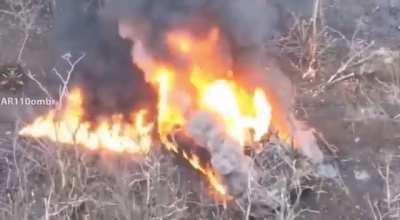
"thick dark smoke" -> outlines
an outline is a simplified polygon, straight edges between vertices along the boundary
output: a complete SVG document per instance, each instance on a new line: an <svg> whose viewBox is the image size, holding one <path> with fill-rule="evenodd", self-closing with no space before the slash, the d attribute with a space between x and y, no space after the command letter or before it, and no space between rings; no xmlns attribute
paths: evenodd
<svg viewBox="0 0 400 220"><path fill-rule="evenodd" d="M233 61L232 69L236 78L242 83L252 87L260 86L264 88L272 105L272 124L277 131L285 134L281 138L291 138L296 146L307 156L316 162L322 161L323 157L319 149L312 131L295 119L291 111L291 107L295 97L294 90L288 77L282 71L277 61L277 57L272 55L266 49L266 42L278 36L282 28L282 17L287 6L291 10L297 10L304 14L308 12L303 6L311 6L312 0L287 0L283 1L275 0L113 0L105 9L107 15L115 16L131 29L129 38L144 45L145 52L154 58L175 63L177 59L169 51L165 41L167 32L176 29L183 29L191 32L195 36L200 36L208 33L210 29L216 26L220 29L228 47L228 54L223 54Z"/></svg>
<svg viewBox="0 0 400 220"><path fill-rule="evenodd" d="M76 56L81 53L86 53L85 58L78 64L77 68L72 77L72 86L79 86L85 94L85 107L88 117L95 117L102 114L121 113L128 113L142 107L146 107L155 112L156 94L150 86L145 82L143 72L136 66L132 62L131 53L132 41L120 38L118 30L118 19L101 15L101 5L100 1L71 0L60 0L56 2L56 19L55 42L60 54L70 52Z"/></svg>
<svg viewBox="0 0 400 220"><path fill-rule="evenodd" d="M277 102L280 113L287 110L293 96L290 81L279 71L265 71L267 57L264 50L266 40L273 38L278 31L278 11L272 2L261 0L167 0L116 0L104 2L97 0L58 0L56 4L56 39L57 45L61 52L83 52L87 55L80 65L77 73L74 78L74 83L79 83L87 97L86 108L91 115L132 109L155 100L155 94L144 80L142 72L132 63L130 53L132 42L121 38L118 33L118 22L122 20L129 22L137 31L137 38L141 40L148 52L155 58L173 59L164 45L165 33L174 28L184 28L191 31L197 35L208 33L211 27L219 26L229 46L231 59L235 61L233 68L238 76L244 83L251 84L264 85L266 89L273 91L278 98L270 97Z"/></svg>
<svg viewBox="0 0 400 220"><path fill-rule="evenodd" d="M232 51L231 55L234 55L243 48L249 48L258 50L263 48L266 40L273 38L278 33L278 11L274 4L268 1L262 0L254 0L252 1L244 0L157 0L119 0L110 2L109 12L131 23L134 28L145 26L145 30L141 30L138 37L146 43L146 48L151 52L153 56L168 55L168 51L165 51L165 34L172 29L177 28L182 28L189 30L198 35L206 33L212 27L216 26L220 28L226 37L230 39L230 44Z"/></svg>
<svg viewBox="0 0 400 220"><path fill-rule="evenodd" d="M103 0L57 0L56 5L56 34L57 44L61 51L85 52L87 55L74 78L74 83L79 83L89 100L85 103L90 116L112 112L130 111L139 107L151 105L154 111L156 94L145 81L142 71L132 63L131 51L133 44L140 42L150 57L176 63L174 55L169 52L165 40L167 32L173 29L183 29L191 32L196 36L207 35L212 27L219 27L228 47L226 56L233 61L232 69L236 78L242 83L252 87L263 86L273 107L272 112L272 124L276 129L285 131L288 137L293 138L295 143L308 156L319 162L323 159L314 137L311 132L294 118L290 110L294 96L294 90L290 81L282 72L274 57L267 53L265 43L279 34L280 30L282 8L303 4L312 0L289 0L285 1L271 0ZM119 34L119 23L128 24L132 32L127 36L130 40L122 38ZM303 138L305 133L308 138Z"/></svg>
<svg viewBox="0 0 400 220"><path fill-rule="evenodd" d="M243 83L251 87L263 86L267 92L270 100L274 103L273 114L273 124L284 126L280 130L291 131L288 112L294 98L294 91L288 78L283 74L274 61L272 56L268 55L265 49L266 42L279 34L280 28L280 11L276 1L256 0L142 0L118 0L111 2L107 10L109 14L116 15L134 29L136 35L132 40L140 40L149 54L154 57L174 63L175 61L165 44L165 35L172 29L183 29L191 31L195 36L206 34L211 28L216 26L220 29L228 47L229 52L226 56L233 60L232 68L236 77Z"/></svg>

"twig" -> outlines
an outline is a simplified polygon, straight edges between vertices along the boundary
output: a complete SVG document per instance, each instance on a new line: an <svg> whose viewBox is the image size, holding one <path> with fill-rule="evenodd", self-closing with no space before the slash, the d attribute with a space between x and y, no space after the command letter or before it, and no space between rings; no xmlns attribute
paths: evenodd
<svg viewBox="0 0 400 220"><path fill-rule="evenodd" d="M374 218L374 220L381 220L379 219L378 219L374 206L372 204L369 193L367 196L367 202L371 210L371 212Z"/></svg>
<svg viewBox="0 0 400 220"><path fill-rule="evenodd" d="M385 180L386 190L386 194L387 206L388 210L391 210L392 204L391 188L390 183L390 162L389 160L386 164L385 169L385 176L386 176Z"/></svg>
<svg viewBox="0 0 400 220"><path fill-rule="evenodd" d="M316 73L314 67L315 63L317 62L316 57L317 57L318 45L318 18L320 7L320 0L315 0L314 2L314 6L313 15L311 19L312 21L312 36L310 40L309 47L310 45L310 54L311 58L307 72L303 74L303 78L310 78L308 77L314 78Z"/></svg>
<svg viewBox="0 0 400 220"><path fill-rule="evenodd" d="M369 55L368 59L365 58L360 61L355 63L356 64L352 64L356 58L361 56L363 54L375 44L375 42L371 42L361 50L352 56L343 64L342 64L336 72L335 74L334 74L328 79L327 84L331 83L340 75L348 69L354 66L360 65L365 62L369 60L370 56Z"/></svg>
<svg viewBox="0 0 400 220"><path fill-rule="evenodd" d="M28 29L24 31L24 38L22 42L22 44L19 50L17 57L17 61L19 64L22 60L22 55L25 48L27 42L30 36L30 30Z"/></svg>
<svg viewBox="0 0 400 220"><path fill-rule="evenodd" d="M312 132L317 135L317 136L323 143L325 145L332 155L337 156L337 152L339 151L338 147L334 145L329 143L329 142L325 137L322 132L315 130Z"/></svg>
<svg viewBox="0 0 400 220"><path fill-rule="evenodd" d="M356 76L357 75L353 72L351 73L350 73L346 75L339 76L338 78L334 79L333 80L329 82L329 80L327 83L323 84L322 89L324 90L329 88L335 84L348 79Z"/></svg>
<svg viewBox="0 0 400 220"><path fill-rule="evenodd" d="M75 69L77 65L86 55L85 53L82 53L80 57L79 57L73 61L71 61L71 57L72 57L71 53L67 53L62 56L62 57L68 64L69 65L69 69L67 70L66 75L65 77L61 75L61 73L55 68L53 68L53 71L60 80L62 84L59 92L59 97L58 108L62 108L60 107L62 106L64 97L65 97L68 90L68 86L71 76Z"/></svg>
<svg viewBox="0 0 400 220"><path fill-rule="evenodd" d="M248 186L247 195L248 203L246 211L245 220L249 220L250 219L250 215L252 203L252 197L251 199L252 191L252 185L251 174L249 174L248 177L248 184L247 182Z"/></svg>
<svg viewBox="0 0 400 220"><path fill-rule="evenodd" d="M35 82L42 92L43 91L47 96L47 97L52 99L53 98L48 91L43 85L40 81L38 81L32 73L31 71L28 71L26 75L27 75L28 78Z"/></svg>
<svg viewBox="0 0 400 220"><path fill-rule="evenodd" d="M17 176L20 177L20 170L18 165L16 153L17 149L18 141L19 135L18 137L19 123L19 119L18 117L15 123L14 134L14 136L12 141L13 151L13 156L14 164L16 168ZM21 183L21 179L19 177L19 183Z"/></svg>
<svg viewBox="0 0 400 220"><path fill-rule="evenodd" d="M15 0L13 1L8 1L5 3L9 6L9 10L0 9L0 13L13 17L17 23L16 24L19 28L24 34L24 37L20 48L16 56L16 61L20 63L22 60L23 51L25 50L25 47L30 36L31 32L36 30L35 22L41 8L43 7L42 4L38 4L32 5L30 1Z"/></svg>
<svg viewBox="0 0 400 220"><path fill-rule="evenodd" d="M48 196L48 197L43 199L45 210L44 218L45 220L49 220L51 215L50 214L50 205L52 197L53 191L53 187L50 187L50 192Z"/></svg>

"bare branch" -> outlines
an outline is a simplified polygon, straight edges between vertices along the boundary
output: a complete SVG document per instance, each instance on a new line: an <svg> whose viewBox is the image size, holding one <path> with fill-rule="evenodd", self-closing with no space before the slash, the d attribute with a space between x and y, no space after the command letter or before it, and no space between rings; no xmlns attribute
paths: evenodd
<svg viewBox="0 0 400 220"><path fill-rule="evenodd" d="M59 79L60 79L61 83L60 87L59 96L58 108L60 108L63 104L63 100L67 94L68 92L68 85L71 78L71 76L74 71L76 67L79 63L86 55L87 54L83 53L76 59L74 60L70 60L72 59L72 55L71 53L67 53L62 56L62 57L67 63L69 65L64 77L56 68L52 70Z"/></svg>
<svg viewBox="0 0 400 220"><path fill-rule="evenodd" d="M42 91L47 95L47 97L52 99L52 97L48 91L39 80L37 80L33 73L30 71L27 72L27 77L36 83L36 84L40 89Z"/></svg>

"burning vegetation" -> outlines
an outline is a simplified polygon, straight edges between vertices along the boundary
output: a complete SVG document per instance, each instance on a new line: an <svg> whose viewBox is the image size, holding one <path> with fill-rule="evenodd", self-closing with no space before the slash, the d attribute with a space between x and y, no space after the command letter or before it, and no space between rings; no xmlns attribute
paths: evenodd
<svg viewBox="0 0 400 220"><path fill-rule="evenodd" d="M190 61L190 66L183 69L178 69L166 62L152 60L152 66L145 67L147 80L158 90L158 110L157 121L146 122L145 114L149 111L145 109L132 111L131 117L127 120L121 115L111 115L106 118L99 118L93 122L85 120L85 110L83 106L85 99L84 94L78 89L73 90L66 98L66 104L61 111L53 110L46 115L38 118L32 124L25 127L20 131L20 135L27 136L48 138L54 141L67 144L78 144L93 150L105 149L111 151L138 154L148 153L152 145L152 131L153 125L159 125L157 131L161 140L169 150L179 154L191 164L193 168L205 175L215 190L223 196L229 195L209 160L206 164L200 163L200 156L190 151L180 150L181 146L176 140L174 133L178 127L184 128L196 112L206 112L214 115L217 120L212 122L220 126L226 136L233 140L232 147L241 147L231 151L244 152L244 146L256 146L268 132L271 121L271 107L266 95L262 88L256 88L252 90L245 88L231 76L232 70L219 66L223 61L218 58L219 29L212 29L205 39L197 39L189 34L182 31L169 33L166 42L173 52L182 58ZM192 141L193 149L199 140Z"/></svg>
<svg viewBox="0 0 400 220"><path fill-rule="evenodd" d="M144 219L242 219L246 220L271 219L281 220L314 219L400 219L399 141L400 125L400 62L399 41L400 1L364 0L85 0L2 0L0 7L0 177L0 219L116 219L121 220Z"/></svg>
<svg viewBox="0 0 400 220"><path fill-rule="evenodd" d="M85 121L82 103L84 99L79 89L75 89L68 95L66 104L61 111L53 110L48 113L44 116L37 118L32 124L25 127L19 132L20 135L40 138L41 137L49 138L50 140L66 144L77 144L92 150L109 150L115 152L124 152L138 154L144 154L150 151L151 143L150 131L154 125L145 123L145 109L131 115L131 120L126 121L122 115L113 115L109 118L100 119L95 123L89 121Z"/></svg>
<svg viewBox="0 0 400 220"><path fill-rule="evenodd" d="M185 161L206 178L218 200L226 202L234 199L244 205L249 202L248 193L250 185L257 182L257 172L249 155L244 154L246 149L252 152L261 151L272 132L276 132L283 142L288 145L294 141L298 147L306 143L316 144L312 135L302 139L296 139L297 122L292 116L289 109L291 94L286 98L279 87L286 88L291 85L280 72L264 70L262 40L268 32L265 28L247 30L251 21L258 25L267 19L257 8L249 8L256 16L240 9L241 1L229 4L228 10L216 3L208 3L203 6L194 3L178 3L191 10L177 13L175 8L170 8L170 14L160 14L166 19L161 21L153 14L158 7L171 7L161 2L153 3L142 1L127 2L118 1L102 10L99 4L87 12L72 3L61 3L60 7L70 7L77 17L58 11L61 28L82 31L82 36L71 36L71 41L61 41L61 47L84 49L87 55L77 69L79 73L72 81L74 88L61 99L65 104L36 119L18 132L21 136L50 139L55 142L81 146L91 150L105 150L123 154L146 155L161 142L162 147ZM275 210L279 205L270 193L258 188L257 195L259 202ZM83 31L84 26L79 26L83 21L89 23L95 30ZM233 15L237 17L244 16L237 26L229 18ZM267 8L268 4L257 1L256 7ZM94 34L100 34L91 42L86 42ZM120 6L126 6L132 10L126 11ZM209 22L207 18L214 18L216 22ZM316 160L321 161L318 152ZM143 14L146 10L150 10L149 14ZM116 20L116 12L121 13ZM249 31L249 36L243 31Z"/></svg>

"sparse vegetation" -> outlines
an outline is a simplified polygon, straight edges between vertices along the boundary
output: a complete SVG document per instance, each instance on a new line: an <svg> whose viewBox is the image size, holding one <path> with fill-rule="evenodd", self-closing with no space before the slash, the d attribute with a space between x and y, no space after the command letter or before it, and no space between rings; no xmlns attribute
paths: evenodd
<svg viewBox="0 0 400 220"><path fill-rule="evenodd" d="M326 15L334 7L322 0L315 0L311 18L300 17L297 13L292 13L293 25L279 43L282 55L292 64L295 81L299 86L298 100L301 104L303 115L318 130L321 146L326 146L327 162L340 173L331 179L322 177L318 170L305 159L301 158L282 143L268 143L252 159L262 174L260 179L254 182L264 190L273 192L279 203L279 209L271 211L255 203L252 199L256 194L250 183L246 201L236 201L228 204L215 201L209 193L209 186L197 173L159 146L155 146L151 153L143 157L86 151L78 146L68 146L39 139L20 138L17 131L24 123L23 114L11 123L3 122L0 108L0 218L17 220L40 219L48 220L57 219L116 219L121 220L142 219L252 219L257 211L268 218L281 220L341 218L342 217L379 220L400 218L400 189L399 168L400 73L400 53L394 41L384 42L365 31L380 23L361 23L349 34L330 24ZM0 55L0 86L16 91L27 84L34 85L34 91L53 98L58 97L60 106L68 91L71 75L85 54L76 57L67 51L60 59L67 67L65 71L49 66L43 76L38 76L29 61L36 58L27 56L25 52L32 50L30 40L44 37L52 24L52 0L5 0L0 2L0 51L9 44L14 48ZM384 8L384 4L377 1L368 10L372 16ZM352 174L355 168L366 170L368 177L358 179ZM400 6L390 2L390 17L400 11ZM57 91L48 87L47 77L54 76ZM10 62L19 68L1 68ZM359 4L349 0L348 5Z"/></svg>
<svg viewBox="0 0 400 220"><path fill-rule="evenodd" d="M17 34L22 34L22 37L18 37L18 39L22 39L19 44L19 49L15 51L17 51L14 62L22 62L22 58L25 47L31 35L35 34L39 34L45 32L48 28L48 24L44 25L40 25L41 21L38 21L42 14L49 14L51 10L51 1L47 0L5 0L4 2L0 2L0 17L5 21L9 28L19 33Z"/></svg>
<svg viewBox="0 0 400 220"><path fill-rule="evenodd" d="M149 219L185 219L189 218L204 219L223 219L232 216L249 216L245 206L243 210L233 204L226 206L213 200L209 193L209 189L205 181L190 181L199 178L196 173L189 169L177 166L171 153L166 154L156 150L144 157L134 158L128 155L112 155L106 152L84 152L79 146L64 146L40 140L19 139L15 131L9 132L7 137L2 144L10 146L1 150L1 159L5 168L1 170L6 178L1 183L3 197L0 204L0 219L136 219L140 218ZM301 166L287 154L287 148L283 148L279 145L271 145L262 152L255 161L262 164L265 174L261 182L265 189L275 193L281 206L276 215L279 219L294 219L303 212L312 210L299 209L300 199L303 189L302 179L310 174L311 169ZM296 190L295 203L291 202L292 189ZM264 212L268 210L257 210L257 212ZM265 159L273 159L274 163Z"/></svg>

